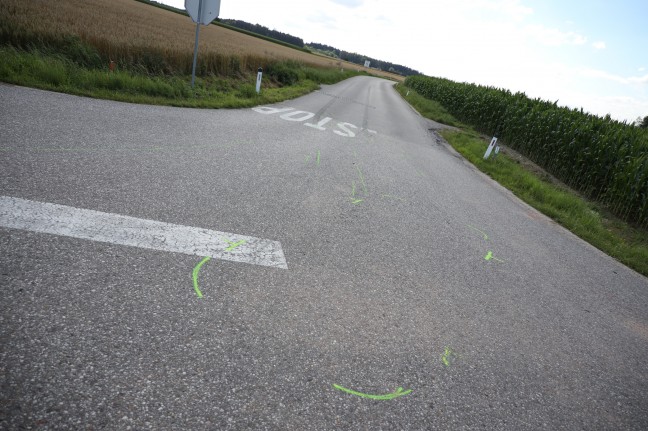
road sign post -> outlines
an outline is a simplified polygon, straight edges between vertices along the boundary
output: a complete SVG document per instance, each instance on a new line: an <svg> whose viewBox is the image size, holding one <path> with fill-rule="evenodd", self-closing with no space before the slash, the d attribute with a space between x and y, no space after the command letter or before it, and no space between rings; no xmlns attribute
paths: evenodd
<svg viewBox="0 0 648 431"><path fill-rule="evenodd" d="M198 48L199 44L199 32L201 24L207 25L218 17L220 8L220 0L185 0L185 9L196 24L195 43L192 70L192 77L191 86L194 87Z"/></svg>

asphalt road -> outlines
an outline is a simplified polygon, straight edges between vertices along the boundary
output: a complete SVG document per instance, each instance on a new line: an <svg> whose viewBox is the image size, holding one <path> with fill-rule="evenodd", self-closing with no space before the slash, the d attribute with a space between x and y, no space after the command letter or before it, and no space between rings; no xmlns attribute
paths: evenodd
<svg viewBox="0 0 648 431"><path fill-rule="evenodd" d="M289 102L253 110L198 110L125 104L0 85L0 196L8 197L0 207L0 286L0 429L417 429L648 429L648 280L565 231L467 164L428 130L438 126L416 115L384 79L357 77ZM32 216L30 211L10 209L14 202L70 215L44 230L6 227L13 220ZM250 237L280 245L286 267L257 264L254 248L236 248ZM203 260L205 249L188 247L193 233L169 237L159 231L195 232L214 237L212 260ZM74 238L71 220L84 220L83 232Z"/></svg>

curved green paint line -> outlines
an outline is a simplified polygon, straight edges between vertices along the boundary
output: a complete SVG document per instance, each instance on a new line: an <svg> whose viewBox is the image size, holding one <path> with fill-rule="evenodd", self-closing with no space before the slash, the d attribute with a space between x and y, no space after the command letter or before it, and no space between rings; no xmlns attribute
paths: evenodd
<svg viewBox="0 0 648 431"><path fill-rule="evenodd" d="M470 225L466 225L470 228L482 234L484 239L484 240L488 240L488 235L484 232L477 228Z"/></svg>
<svg viewBox="0 0 648 431"><path fill-rule="evenodd" d="M367 194L367 189L364 177L359 167L357 165L356 168L357 172L358 172L362 187L364 193Z"/></svg>
<svg viewBox="0 0 648 431"><path fill-rule="evenodd" d="M381 395L366 394L349 389L336 384L331 385L336 389L354 395L364 398L378 400L388 400L409 394L412 390L403 391L403 387L399 387L395 392L387 394Z"/></svg>
<svg viewBox="0 0 648 431"><path fill-rule="evenodd" d="M197 264L193 270L193 281L194 289L198 297L202 299L203 295L198 286L198 274L203 264L210 260L210 257L206 257L198 264Z"/></svg>
<svg viewBox="0 0 648 431"><path fill-rule="evenodd" d="M320 150L318 150L317 153L316 161L316 165L319 166L320 164Z"/></svg>
<svg viewBox="0 0 648 431"><path fill-rule="evenodd" d="M441 357L442 361L446 367L450 365L448 358L454 353L447 347L446 347L444 352Z"/></svg>
<svg viewBox="0 0 648 431"><path fill-rule="evenodd" d="M235 249L237 247L248 242L245 240L241 240L237 242L226 241L231 245L224 250L228 251L231 251Z"/></svg>
<svg viewBox="0 0 648 431"><path fill-rule="evenodd" d="M355 205L364 201L364 199L352 199L352 204L354 204Z"/></svg>

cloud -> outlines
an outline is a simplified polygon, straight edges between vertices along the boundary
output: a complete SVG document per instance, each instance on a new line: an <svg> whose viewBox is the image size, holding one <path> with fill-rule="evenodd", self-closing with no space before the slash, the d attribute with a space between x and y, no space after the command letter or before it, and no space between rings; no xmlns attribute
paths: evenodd
<svg viewBox="0 0 648 431"><path fill-rule="evenodd" d="M632 77L628 78L628 81L631 83L648 84L648 75L646 75L642 77Z"/></svg>
<svg viewBox="0 0 648 431"><path fill-rule="evenodd" d="M586 37L574 32L565 32L555 28L551 28L540 25L528 25L524 30L526 34L540 43L547 46L581 45L584 45L587 41Z"/></svg>
<svg viewBox="0 0 648 431"><path fill-rule="evenodd" d="M355 8L361 6L364 2L364 0L330 0L331 2L347 7L351 8Z"/></svg>
<svg viewBox="0 0 648 431"><path fill-rule="evenodd" d="M580 74L585 77L598 78L620 83L623 84L648 84L648 75L637 77L624 77L599 70L593 69L581 69Z"/></svg>
<svg viewBox="0 0 648 431"><path fill-rule="evenodd" d="M597 42L592 43L592 45L595 49L600 50L602 50L606 48L606 46L605 42L601 41L597 41Z"/></svg>

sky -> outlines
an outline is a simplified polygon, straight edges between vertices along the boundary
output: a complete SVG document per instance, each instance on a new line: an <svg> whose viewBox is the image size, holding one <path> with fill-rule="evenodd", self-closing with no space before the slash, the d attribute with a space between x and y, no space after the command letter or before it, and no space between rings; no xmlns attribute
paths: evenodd
<svg viewBox="0 0 648 431"><path fill-rule="evenodd" d="M302 38L306 42L316 42L416 69L426 75L520 91L533 98L540 98L603 116L609 114L617 120L633 122L648 115L648 0L317 0L221 0L220 18L237 19L267 27ZM184 0L157 0L175 7L184 8Z"/></svg>

